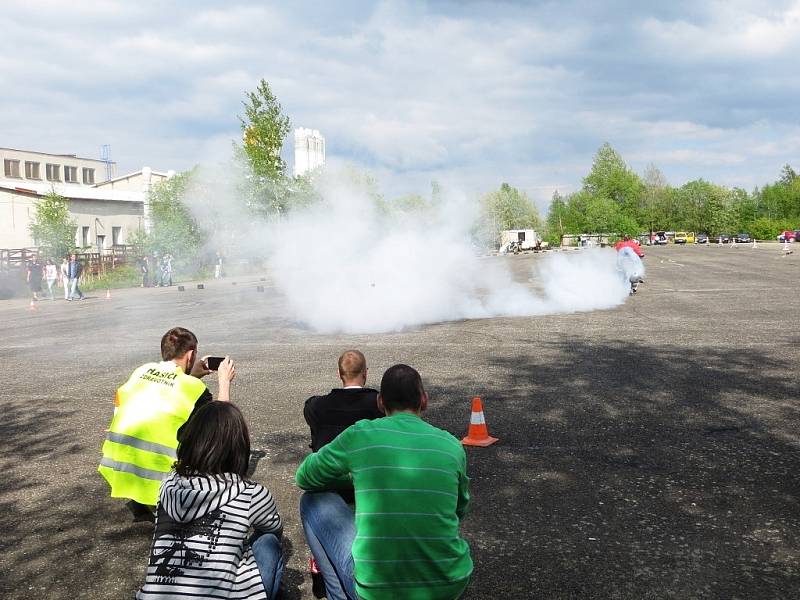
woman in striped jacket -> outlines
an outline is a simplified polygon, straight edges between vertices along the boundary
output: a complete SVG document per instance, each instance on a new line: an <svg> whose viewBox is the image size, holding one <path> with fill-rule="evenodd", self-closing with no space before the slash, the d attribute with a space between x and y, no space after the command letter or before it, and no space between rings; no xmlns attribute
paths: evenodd
<svg viewBox="0 0 800 600"><path fill-rule="evenodd" d="M284 566L281 549L282 524L273 497L265 487L245 479L249 461L250 445L248 429L241 411L229 402L213 401L200 408L183 429L174 471L162 484L159 497L156 526L145 583L137 595L137 599L198 598L274 599L277 595Z"/></svg>

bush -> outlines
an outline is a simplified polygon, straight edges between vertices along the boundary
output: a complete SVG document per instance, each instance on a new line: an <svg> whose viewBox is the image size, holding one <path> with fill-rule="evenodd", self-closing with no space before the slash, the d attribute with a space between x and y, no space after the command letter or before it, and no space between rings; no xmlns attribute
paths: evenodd
<svg viewBox="0 0 800 600"><path fill-rule="evenodd" d="M108 271L96 277L87 277L82 280L80 286L82 290L87 291L102 289L137 287L141 284L141 273L138 267L131 265L126 265L117 268L112 271Z"/></svg>

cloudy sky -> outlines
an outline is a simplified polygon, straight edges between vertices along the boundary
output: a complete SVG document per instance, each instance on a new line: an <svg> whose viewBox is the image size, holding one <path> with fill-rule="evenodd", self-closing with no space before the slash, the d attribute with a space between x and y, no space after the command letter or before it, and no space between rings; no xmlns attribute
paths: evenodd
<svg viewBox="0 0 800 600"><path fill-rule="evenodd" d="M4 0L0 21L0 146L95 157L107 143L122 173L148 165L159 170L182 169L223 156L240 133L238 119L245 90L253 90L261 77L269 82L294 126L317 128L326 136L329 162L357 164L374 172L389 195L427 190L432 179L478 194L508 182L527 191L544 207L554 188L566 193L578 189L597 148L608 140L640 174L650 162L659 167L674 186L696 178L749 189L776 179L783 163L800 169L800 2L779 1L565 2L220 2Z"/></svg>

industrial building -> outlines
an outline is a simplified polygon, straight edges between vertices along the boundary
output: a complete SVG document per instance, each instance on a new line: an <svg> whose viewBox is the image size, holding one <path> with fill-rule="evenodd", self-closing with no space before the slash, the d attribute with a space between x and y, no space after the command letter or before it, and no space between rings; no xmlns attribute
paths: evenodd
<svg viewBox="0 0 800 600"><path fill-rule="evenodd" d="M32 238L29 228L35 214L35 202L52 192L67 199L70 214L76 223L75 246L102 253L116 246L126 245L131 234L147 227L146 219L149 214L149 194L151 186L174 175L173 171L157 172L147 167L133 173L117 176L115 163L109 160L83 158L68 154L53 154L0 147L0 159L4 165L0 176L0 248L22 248L38 246L38 241Z"/></svg>

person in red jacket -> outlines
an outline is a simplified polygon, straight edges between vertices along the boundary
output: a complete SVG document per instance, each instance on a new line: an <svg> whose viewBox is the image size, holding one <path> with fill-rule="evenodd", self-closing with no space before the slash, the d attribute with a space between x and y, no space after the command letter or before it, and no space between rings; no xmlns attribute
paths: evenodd
<svg viewBox="0 0 800 600"><path fill-rule="evenodd" d="M641 246L628 235L625 235L622 240L618 241L614 246L615 250L619 251L624 247L631 247L636 254L641 258L644 258L644 253L641 248Z"/></svg>

